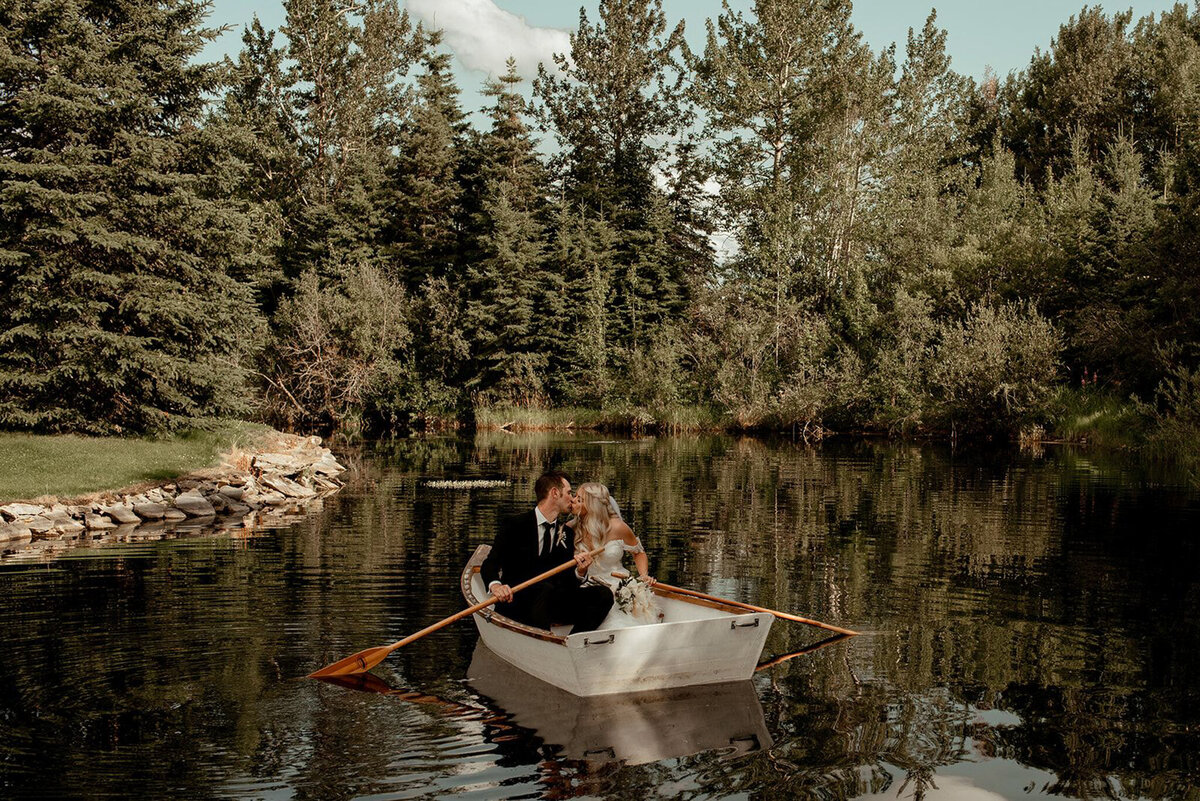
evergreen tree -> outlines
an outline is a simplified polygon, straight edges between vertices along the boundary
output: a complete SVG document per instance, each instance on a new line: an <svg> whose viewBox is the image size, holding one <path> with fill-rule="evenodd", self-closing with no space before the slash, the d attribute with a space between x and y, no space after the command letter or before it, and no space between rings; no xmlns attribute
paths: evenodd
<svg viewBox="0 0 1200 801"><path fill-rule="evenodd" d="M398 122L408 110L408 89L404 78L423 47L424 35L399 8L398 0L286 0L285 47L275 48L272 32L263 32L257 22L248 33L236 69L237 83L225 102L226 115L265 133L257 142L264 152L255 159L257 184L248 188L263 201L277 205L284 229L278 257L284 275L291 281L314 266L331 278L346 265L374 259L383 219L377 198L392 162Z"/></svg>
<svg viewBox="0 0 1200 801"><path fill-rule="evenodd" d="M655 183L660 176L673 175L677 181L695 181L696 172L679 168L691 153L687 130L694 116L684 88L685 71L679 57L685 48L682 23L669 31L660 0L603 0L594 25L582 10L578 30L571 35L571 53L555 55L556 73L541 67L534 85L543 122L554 131L561 149L557 167L564 202L592 220L601 220L616 236L606 333L620 354L647 347L656 325L675 318L688 303L687 292L694 282L689 276L711 266L707 248L698 246L693 226L698 216L688 206L693 196L686 187L673 187L668 201L675 209L670 217L658 214L663 192Z"/></svg>
<svg viewBox="0 0 1200 801"><path fill-rule="evenodd" d="M116 0L82 10L75 4L6 3L0 9L0 85L4 98L0 136L0 253L4 303L0 318L0 426L32 430L107 433L158 431L204 415L236 414L245 408L244 364L259 328L249 286L232 277L243 272L251 235L245 215L222 195L227 185L208 156L215 151L198 131L206 97L220 88L220 69L194 60L215 32L202 27L208 4L191 0Z"/></svg>
<svg viewBox="0 0 1200 801"><path fill-rule="evenodd" d="M542 222L545 174L535 152L536 145L523 119L527 112L514 59L508 59L506 74L486 85L484 94L496 100L487 112L492 121L492 129L480 138L478 174L482 205L471 221L475 246L468 274L467 328L472 337L472 352L478 364L475 380L485 399L526 405L546 402L545 381L549 353L553 351L562 321L549 313L554 306L547 304L548 277L544 267L544 230Z"/></svg>
<svg viewBox="0 0 1200 801"><path fill-rule="evenodd" d="M427 277L457 278L463 241L464 213L462 184L467 127L458 100L459 91L451 75L449 54L439 51L441 32L429 33L414 106L402 125L400 146L393 177L384 198L389 213L385 235L393 271L412 289L419 288Z"/></svg>
<svg viewBox="0 0 1200 801"><path fill-rule="evenodd" d="M1128 33L1132 13L1127 11L1108 17L1099 6L1086 7L1062 26L1047 51L1036 53L1014 88L1018 97L1010 105L1010 117L1006 126L1006 145L1014 152L1018 173L1042 187L1052 174L1063 174L1069 161L1072 135L1076 129L1087 130L1091 161L1100 162L1107 147L1123 132L1132 132L1141 121L1137 108L1139 94Z"/></svg>

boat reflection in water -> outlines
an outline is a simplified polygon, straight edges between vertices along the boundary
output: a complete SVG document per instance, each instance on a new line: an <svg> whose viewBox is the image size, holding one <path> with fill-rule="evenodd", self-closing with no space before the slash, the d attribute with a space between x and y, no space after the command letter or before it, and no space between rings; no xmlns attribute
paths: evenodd
<svg viewBox="0 0 1200 801"><path fill-rule="evenodd" d="M476 646L468 672L468 684L519 726L530 730L548 745L561 747L561 757L596 762L618 761L631 765L719 750L728 758L769 748L772 743L757 694L750 680L721 684L698 685L681 688L587 697L579 697L537 679L499 658L480 641Z"/></svg>

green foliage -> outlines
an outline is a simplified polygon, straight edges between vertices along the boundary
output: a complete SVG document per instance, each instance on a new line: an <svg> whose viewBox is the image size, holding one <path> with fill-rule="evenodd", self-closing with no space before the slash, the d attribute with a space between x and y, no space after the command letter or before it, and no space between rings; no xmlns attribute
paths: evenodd
<svg viewBox="0 0 1200 801"><path fill-rule="evenodd" d="M978 304L971 308L965 320L949 322L942 327L929 378L934 402L933 415L956 432L979 433L991 431L1014 432L1039 412L1058 374L1059 337L1052 324L1029 306L1010 304L997 306Z"/></svg>
<svg viewBox="0 0 1200 801"><path fill-rule="evenodd" d="M554 55L557 71L541 66L534 85L540 121L554 132L561 151L555 163L564 215L579 214L605 230L600 247L606 254L603 338L594 307L579 316L587 323L587 363L603 373L593 349L610 346L626 354L647 350L657 327L681 316L697 278L711 265L711 248L702 241L703 219L697 207L697 188L702 177L693 167L692 110L685 91L683 23L670 30L660 0L603 0L595 24L581 11L579 27L571 36L571 53ZM590 388L575 398L604 403L608 390L603 374L586 378ZM560 251L579 246L581 240L572 234ZM662 188L655 183L660 176L667 178Z"/></svg>
<svg viewBox="0 0 1200 801"><path fill-rule="evenodd" d="M1045 403L1045 422L1049 436L1058 440L1089 443L1118 448L1133 447L1144 441L1149 428L1147 417L1143 410L1128 398L1123 398L1091 382L1090 378L1078 386L1066 385L1057 387Z"/></svg>
<svg viewBox="0 0 1200 801"><path fill-rule="evenodd" d="M199 2L146 3L128 0L97 7L85 15L73 4L8 3L0 11L0 85L5 101L0 136L0 253L3 307L0 319L0 426L21 430L103 433L150 432L183 426L196 417L245 413L248 406L244 370L261 334L249 287L241 281L250 252L250 219L227 196L227 158L200 127L205 97L221 87L219 70L192 60L215 33L200 27L208 6Z"/></svg>
<svg viewBox="0 0 1200 801"><path fill-rule="evenodd" d="M1095 399L1161 392L1152 430L1190 425L1183 373L1200 367L1200 89L1200 12L1181 5L1152 18L1085 7L1022 72L977 84L952 70L935 13L909 32L903 51L872 51L852 23L848 0L761 0L708 22L703 54L692 54L659 0L602 0L593 19L585 11L564 52L527 87L513 65L485 85L487 125L477 130L462 107L440 34L413 25L397 0L286 0L280 37L253 22L236 61L196 64L205 4L124 0L81 17L71 5L2 5L0 164L0 425L49 430L144 431L249 408L248 373L258 375L262 414L284 427L395 430L457 424L490 407L546 413L562 403L602 410L604 418L647 428L714 416L729 426L1002 435L1047 423L1062 437L1125 426L1127 403ZM1066 375L1090 377L1082 394L1061 390ZM556 145L542 149L529 119Z"/></svg>
<svg viewBox="0 0 1200 801"><path fill-rule="evenodd" d="M404 409L417 381L409 350L414 336L409 327L411 301L402 286L368 263L347 264L338 279L322 280L314 270L301 277L295 293L281 304L274 321L273 336L264 357L263 377L267 385L265 413L273 425L302 430L339 428L354 431L372 427L392 428L397 408Z"/></svg>
<svg viewBox="0 0 1200 801"><path fill-rule="evenodd" d="M519 91L520 77L511 58L505 75L485 86L485 94L497 99L489 112L493 127L480 138L478 163L480 205L472 221L473 251L467 271L466 325L476 372L471 380L478 402L541 406L549 401L546 376L551 352L560 333L553 312L558 307L552 297L555 282L546 270L544 211L545 174L535 152L536 144L523 118L528 108Z"/></svg>
<svg viewBox="0 0 1200 801"><path fill-rule="evenodd" d="M466 126L451 72L449 54L438 50L441 39L439 31L428 37L414 106L400 124L399 153L386 197L386 246L393 259L393 272L402 277L407 288L414 292L427 277L444 278L450 273L462 248L461 233L464 212L461 176Z"/></svg>
<svg viewBox="0 0 1200 801"><path fill-rule="evenodd" d="M1149 440L1153 448L1166 457L1177 460L1190 471L1194 479L1200 476L1200 369L1190 370L1184 367L1176 367L1161 381L1154 394L1153 402L1149 404L1138 403L1138 410L1147 416L1151 425Z"/></svg>

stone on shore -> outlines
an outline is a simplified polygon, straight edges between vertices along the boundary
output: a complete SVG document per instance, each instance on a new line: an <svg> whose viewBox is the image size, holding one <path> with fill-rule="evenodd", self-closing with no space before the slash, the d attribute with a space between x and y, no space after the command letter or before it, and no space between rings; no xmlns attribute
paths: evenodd
<svg viewBox="0 0 1200 801"><path fill-rule="evenodd" d="M117 528L118 524L106 515L89 511L84 514L84 523L87 529L92 530L105 530Z"/></svg>
<svg viewBox="0 0 1200 801"><path fill-rule="evenodd" d="M132 506L127 504L116 504L106 507L102 507L100 511L120 524L133 524L140 523L141 519L135 512Z"/></svg>
<svg viewBox="0 0 1200 801"><path fill-rule="evenodd" d="M334 476L346 470L330 455L326 455L312 465L314 472L330 476Z"/></svg>
<svg viewBox="0 0 1200 801"><path fill-rule="evenodd" d="M0 515L2 515L10 521L14 521L40 515L46 510L42 507L37 505L21 503L11 503L0 507Z"/></svg>
<svg viewBox="0 0 1200 801"><path fill-rule="evenodd" d="M150 501L146 501L133 504L133 510L138 517L147 520L154 520L163 519L167 508L164 504Z"/></svg>
<svg viewBox="0 0 1200 801"><path fill-rule="evenodd" d="M286 496L293 498L308 498L313 496L317 493L313 490L287 478L280 476L265 476L260 480L266 486Z"/></svg>
<svg viewBox="0 0 1200 801"><path fill-rule="evenodd" d="M32 532L26 525L18 523L0 522L0 542L12 540L17 540L30 539L32 536Z"/></svg>
<svg viewBox="0 0 1200 801"><path fill-rule="evenodd" d="M16 502L0 505L0 542L33 539L33 545L20 548L39 548L46 553L56 553L66 546L47 544L77 539L86 531L94 531L93 540L110 542L131 539L158 539L178 528L204 528L218 524L210 519L220 515L224 525L258 526L292 519L299 509L320 509L320 497L344 485L337 476L345 471L329 449L322 447L320 438L282 438L274 451L251 456L248 470L242 456L229 460L216 471L202 471L159 486L125 494L113 493L98 494L90 505L66 505L61 502L40 504ZM191 518L194 522L176 525Z"/></svg>
<svg viewBox="0 0 1200 801"><path fill-rule="evenodd" d="M178 495L174 500L174 505L176 509L191 517L203 517L216 515L212 505L197 490L189 490Z"/></svg>
<svg viewBox="0 0 1200 801"><path fill-rule="evenodd" d="M27 527L31 532L39 534L47 532L54 528L54 522L44 515L35 515L21 521L21 524Z"/></svg>
<svg viewBox="0 0 1200 801"><path fill-rule="evenodd" d="M262 453L255 456L252 465L265 473L274 473L291 474L299 471L306 467L305 463L295 456L283 453Z"/></svg>

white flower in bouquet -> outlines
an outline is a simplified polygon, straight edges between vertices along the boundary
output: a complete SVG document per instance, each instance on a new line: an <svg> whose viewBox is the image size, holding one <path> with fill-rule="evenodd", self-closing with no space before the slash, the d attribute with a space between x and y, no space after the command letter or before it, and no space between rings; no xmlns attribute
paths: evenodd
<svg viewBox="0 0 1200 801"><path fill-rule="evenodd" d="M620 580L615 593L615 602L620 610L634 617L649 618L653 617L653 609L654 605L653 594L647 584L633 577L628 577Z"/></svg>

